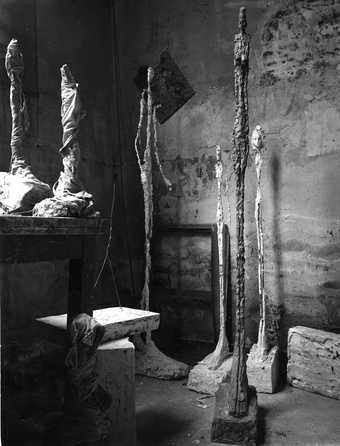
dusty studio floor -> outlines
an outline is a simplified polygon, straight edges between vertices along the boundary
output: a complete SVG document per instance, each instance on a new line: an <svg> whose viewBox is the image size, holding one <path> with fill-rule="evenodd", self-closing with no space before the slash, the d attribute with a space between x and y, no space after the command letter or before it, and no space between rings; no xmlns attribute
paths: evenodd
<svg viewBox="0 0 340 446"><path fill-rule="evenodd" d="M210 442L210 427L216 398L203 396L187 389L184 381L171 382L141 377L137 377L136 385L138 446L184 446L197 445L204 446L216 444ZM272 395L258 394L260 426L259 444L275 446L340 446L340 401L300 390L287 386L279 393Z"/></svg>

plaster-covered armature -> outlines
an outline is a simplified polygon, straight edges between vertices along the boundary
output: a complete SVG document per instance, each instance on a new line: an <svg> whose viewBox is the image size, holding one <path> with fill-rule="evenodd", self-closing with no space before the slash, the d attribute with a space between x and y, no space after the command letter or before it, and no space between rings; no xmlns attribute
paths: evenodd
<svg viewBox="0 0 340 446"><path fill-rule="evenodd" d="M41 181L34 175L28 162L24 144L26 135L29 128L29 120L25 97L23 91L23 79L24 67L23 56L20 50L18 40L12 39L8 45L5 60L5 66L10 82L10 101L12 120L11 145L11 160L10 173L4 172L0 172L0 214L17 213L25 213L30 212L35 204L45 198L51 196L51 190L49 186Z"/></svg>
<svg viewBox="0 0 340 446"><path fill-rule="evenodd" d="M145 272L144 283L140 305L142 310L149 310L150 306L150 286L151 264L151 243L153 227L153 188L152 167L153 147L160 170L164 180L168 187L172 185L164 176L162 168L159 159L157 144L156 119L155 107L153 100L151 86L154 75L153 69L149 67L147 73L147 91L143 91L140 103L140 115L135 142L135 150L138 163L140 170L140 176L143 189L144 201L145 233ZM157 347L151 338L151 332L147 330L145 338L138 336L134 337L134 341L136 348L136 372L143 375L165 379L184 378L188 373L189 369L187 365L178 361L173 360L162 353ZM146 145L142 156L140 156L138 146L141 141L141 136L145 111L147 107L146 138Z"/></svg>
<svg viewBox="0 0 340 446"><path fill-rule="evenodd" d="M63 133L62 141L64 145L60 148L64 170L60 172L59 178L53 188L54 197L40 203L34 208L33 215L37 216L54 217L86 217L93 213L93 199L92 195L85 191L79 178L79 170L80 150L78 138L79 128L80 121L84 118L85 114L80 100L79 89L79 84L75 82L74 78L68 66L64 65L60 68L61 74L61 97L62 101L61 114Z"/></svg>
<svg viewBox="0 0 340 446"><path fill-rule="evenodd" d="M277 387L279 378L279 365L278 346L272 341L276 338L270 333L268 334L269 327L276 325L271 321L267 306L268 306L267 299L265 292L264 255L264 239L263 222L262 201L261 178L264 151L265 151L264 139L265 135L261 126L257 125L253 131L251 139L251 145L254 156L257 179L257 183L255 205L255 218L257 233L258 257L258 286L260 301L260 318L257 344L254 344L249 354L247 364L247 373L249 383L255 386L258 392L273 393Z"/></svg>

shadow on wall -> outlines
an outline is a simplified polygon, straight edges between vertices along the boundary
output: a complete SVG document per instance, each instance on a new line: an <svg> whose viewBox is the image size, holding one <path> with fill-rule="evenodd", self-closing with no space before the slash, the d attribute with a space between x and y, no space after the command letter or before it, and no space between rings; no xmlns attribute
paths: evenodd
<svg viewBox="0 0 340 446"><path fill-rule="evenodd" d="M279 345L281 350L283 336L281 319L284 308L284 291L282 277L281 239L280 228L280 206L279 206L281 194L280 187L281 181L281 162L278 154L274 152L271 158L270 163L271 178L273 194L273 211L274 213L272 221L272 236L274 252L273 257L273 266L274 280L273 289L274 295L268 304L270 325L268 329L272 341L272 345Z"/></svg>

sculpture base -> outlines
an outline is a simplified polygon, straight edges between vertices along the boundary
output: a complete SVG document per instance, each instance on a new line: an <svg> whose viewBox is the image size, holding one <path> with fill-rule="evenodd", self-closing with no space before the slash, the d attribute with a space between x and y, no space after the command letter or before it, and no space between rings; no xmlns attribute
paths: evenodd
<svg viewBox="0 0 340 446"><path fill-rule="evenodd" d="M247 369L248 383L256 388L257 392L264 393L274 393L278 387L280 375L279 351L277 346L273 347L266 356L262 358L258 351L258 347L256 343L249 352L247 363Z"/></svg>
<svg viewBox="0 0 340 446"><path fill-rule="evenodd" d="M63 197L56 197L48 198L38 203L34 207L33 212L33 216L40 217L88 217L93 216L93 204L92 200L81 196L77 197L76 195L72 195Z"/></svg>
<svg viewBox="0 0 340 446"><path fill-rule="evenodd" d="M254 387L250 386L248 390L248 399L249 405L248 410L248 414L243 417L235 417L229 414L226 409L226 402L230 384L226 383L220 385L219 389L216 396L216 404L214 417L212 425L211 436L211 442L228 444L254 446L256 445L257 431L257 414L258 410L257 405L257 399L256 390Z"/></svg>
<svg viewBox="0 0 340 446"><path fill-rule="evenodd" d="M111 397L112 403L108 411L108 416L111 422L111 427L109 436L99 446L117 445L122 446L135 446L136 442L135 385L134 354L134 345L126 338L108 342L100 345L97 350L97 370L99 381Z"/></svg>
<svg viewBox="0 0 340 446"><path fill-rule="evenodd" d="M30 172L30 176L26 176L18 174L12 174L4 172L0 172L0 215L4 215L15 212L18 213L26 213L32 211L35 204L48 197L51 197L52 193L50 186L38 180Z"/></svg>
<svg viewBox="0 0 340 446"><path fill-rule="evenodd" d="M226 358L219 367L215 369L209 368L209 363L204 359L191 369L188 379L187 387L191 390L201 393L211 395L215 395L218 390L219 385L226 382L232 367L232 355L231 357Z"/></svg>
<svg viewBox="0 0 340 446"><path fill-rule="evenodd" d="M149 338L145 344L138 335L131 340L134 342L136 350L136 374L144 376L167 380L180 379L187 377L189 370L189 366L183 363L168 357L160 351L152 340Z"/></svg>

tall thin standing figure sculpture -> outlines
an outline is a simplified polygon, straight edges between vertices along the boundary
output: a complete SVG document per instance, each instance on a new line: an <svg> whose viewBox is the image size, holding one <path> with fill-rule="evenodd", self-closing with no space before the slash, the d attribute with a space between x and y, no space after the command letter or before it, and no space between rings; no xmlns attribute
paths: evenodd
<svg viewBox="0 0 340 446"><path fill-rule="evenodd" d="M141 309L148 311L150 306L150 291L149 287L150 283L151 265L151 243L153 227L153 189L152 166L152 154L151 150L152 140L152 123L153 105L151 88L151 84L154 74L152 68L148 68L148 75L147 106L147 124L146 147L144 154L144 163L140 165L141 169L141 181L143 189L145 218L145 274L144 285L142 291ZM151 336L151 333L147 333L147 337Z"/></svg>
<svg viewBox="0 0 340 446"><path fill-rule="evenodd" d="M233 360L229 384L222 384L217 395L216 407L212 430L212 441L227 443L245 444L252 445L256 444L256 423L257 411L256 390L248 387L246 368L245 335L245 270L244 266L245 260L244 235L244 205L245 175L249 150L248 96L249 49L250 45L250 38L246 31L246 9L242 7L239 14L239 33L235 35L234 46L234 78L235 116L233 134L233 166L236 179L236 232L237 244L236 267L236 312Z"/></svg>
<svg viewBox="0 0 340 446"><path fill-rule="evenodd" d="M135 151L139 167L144 199L145 231L145 272L144 283L140 305L142 310L150 310L150 294L151 258L151 245L153 226L153 181L152 162L154 154L162 176L166 184L170 187L171 183L165 178L159 159L157 144L156 121L156 106L154 106L151 86L154 75L154 69L149 67L147 73L147 91L143 91L140 103L140 115L135 142ZM176 379L184 377L188 374L189 369L186 364L173 360L162 353L156 346L151 338L151 332L145 332L145 340L140 336L135 336L134 341L136 348L136 372L143 375L166 379ZM140 156L138 146L141 142L143 123L145 108L147 109L146 132L146 143L144 152L142 157Z"/></svg>
<svg viewBox="0 0 340 446"><path fill-rule="evenodd" d="M261 309L258 336L258 349L259 353L262 358L268 353L268 345L266 329L266 307L264 281L264 250L263 229L262 206L261 174L262 173L263 155L265 150L264 141L264 132L260 125L257 125L252 133L251 144L255 157L255 165L257 177L257 189L255 205L255 218L257 230L258 258L258 286L261 303Z"/></svg>
<svg viewBox="0 0 340 446"><path fill-rule="evenodd" d="M219 335L217 344L215 350L201 361L190 371L187 386L192 390L203 393L215 395L219 385L226 380L231 368L232 362L226 331L227 310L226 281L226 267L225 262L226 240L226 236L224 228L224 214L222 200L223 162L222 163L221 148L218 144L216 148L216 158L215 171L217 183L217 199L216 218L217 232L218 254L218 277L219 299Z"/></svg>
<svg viewBox="0 0 340 446"><path fill-rule="evenodd" d="M4 172L0 172L0 214L15 213L26 213L32 211L35 204L43 199L52 195L52 191L48 185L40 181L32 172L31 167L28 163L25 147L25 139L30 126L27 107L25 97L23 91L23 81L24 65L23 56L20 50L18 40L12 39L8 45L5 60L5 66L10 82L10 102L12 118L11 149L11 162L10 173Z"/></svg>
<svg viewBox="0 0 340 446"><path fill-rule="evenodd" d="M255 202L255 217L257 232L258 256L258 286L260 302L260 318L258 334L258 342L251 348L247 362L247 373L249 383L255 386L258 392L269 393L275 392L279 381L279 350L272 336L269 336L269 331L270 321L268 313L265 289L264 254L263 208L262 199L261 179L264 151L265 153L264 136L264 132L261 126L257 125L252 133L251 144L252 150L254 154L257 179L257 190Z"/></svg>
<svg viewBox="0 0 340 446"><path fill-rule="evenodd" d="M249 148L248 98L247 90L248 86L249 56L249 43L250 39L246 31L246 15L245 8L241 8L239 19L239 33L235 35L234 48L234 91L236 104L235 111L235 118L233 134L233 164L236 181L236 228L237 242L236 275L236 319L233 361L231 376L231 386L228 404L230 413L235 416L240 417L246 414L248 409L248 388L246 370L245 335L245 272L244 265L245 261L244 252L244 184Z"/></svg>
<svg viewBox="0 0 340 446"><path fill-rule="evenodd" d="M35 206L33 215L49 217L86 217L93 213L93 199L92 195L85 191L79 177L80 147L78 138L80 122L86 115L80 100L79 85L75 80L68 65L63 65L60 70L61 74L61 121L63 129L62 146L59 151L62 157L63 169L60 173L59 177L53 188L54 197L43 201Z"/></svg>
<svg viewBox="0 0 340 446"><path fill-rule="evenodd" d="M228 339L226 333L226 315L227 305L226 300L225 277L226 266L225 263L225 243L226 245L224 230L224 216L222 200L222 190L223 168L223 164L221 154L221 148L218 144L216 148L216 164L215 168L217 183L217 201L216 218L217 228L218 250L218 267L219 289L219 336L217 345L215 351L211 354L212 366L218 367L224 359L225 359L230 355Z"/></svg>

